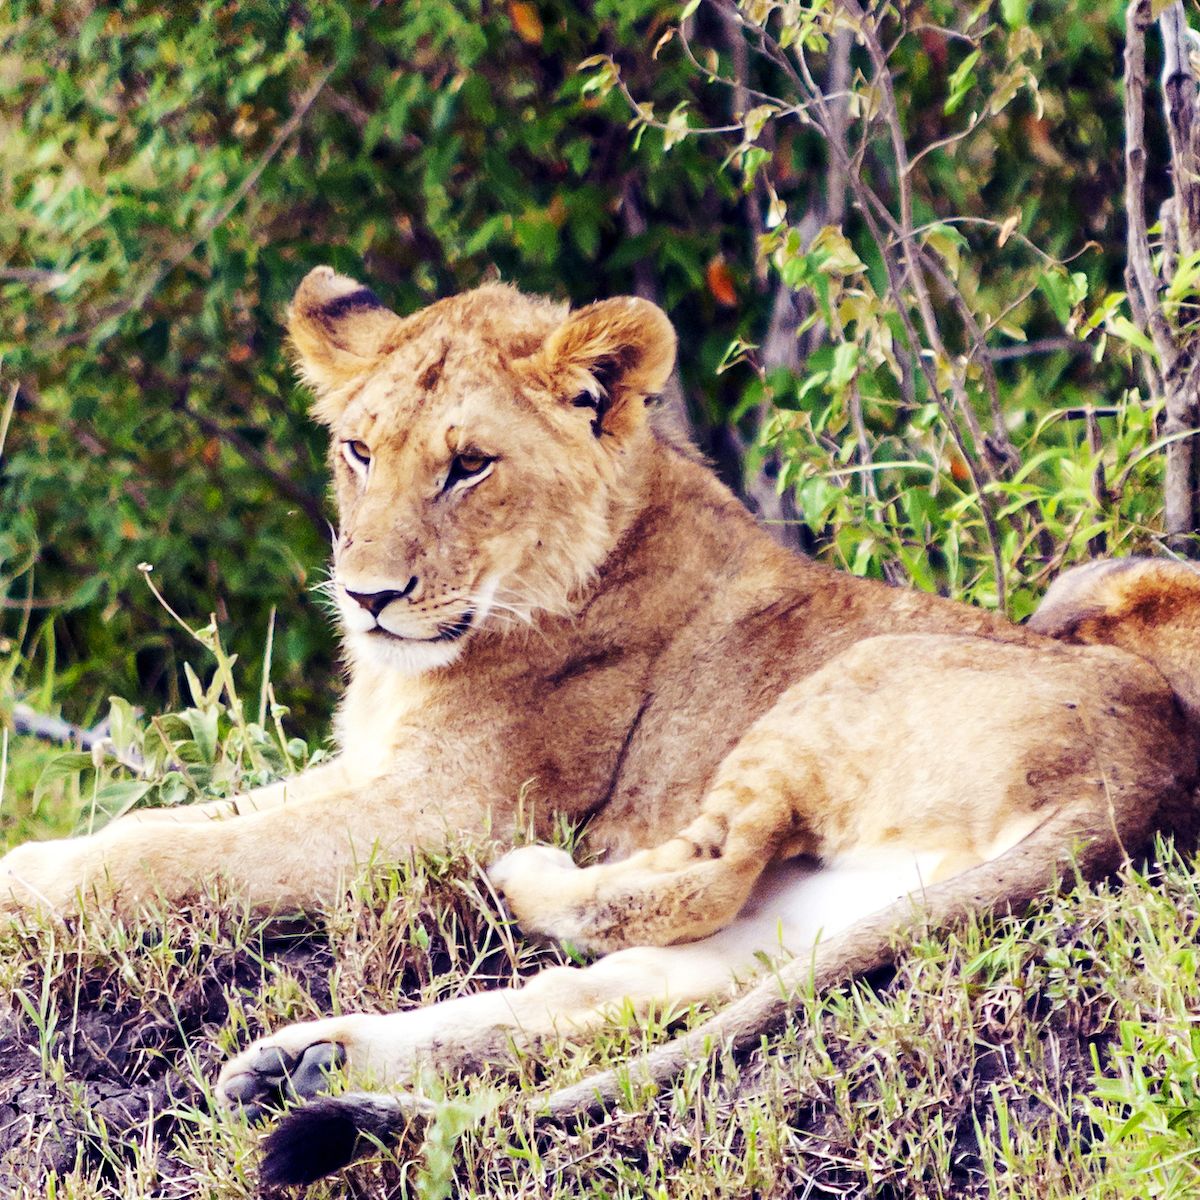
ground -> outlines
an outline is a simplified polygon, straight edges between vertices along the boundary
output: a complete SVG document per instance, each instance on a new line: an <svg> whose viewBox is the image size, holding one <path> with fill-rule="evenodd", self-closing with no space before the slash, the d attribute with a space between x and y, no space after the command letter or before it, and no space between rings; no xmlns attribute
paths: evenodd
<svg viewBox="0 0 1200 1200"><path fill-rule="evenodd" d="M628 1096L620 1112L572 1130L535 1128L526 1102L540 1089L568 1082L670 1035L661 1022L644 1031L619 1023L587 1046L566 1047L523 1064L518 1077L436 1083L440 1115L422 1142L360 1167L316 1196L717 1196L1030 1197L1191 1195L1200 1184L1200 1076L1192 1030L1200 999L1195 966L1200 884L1190 867L1163 850L1164 865L1099 887L1081 887L1024 919L991 920L951 934L917 930L894 971L820 998L799 997L792 1027L748 1060L698 1066L670 1094ZM0 1194L84 1197L255 1196L256 1130L211 1112L211 1081L229 1049L284 1021L353 1006L382 1011L496 984L553 959L553 952L525 947L499 916L471 846L437 860L376 868L318 922L262 926L216 895L128 926L91 917L59 930L27 924L0 934L0 981L11 996L0 1026Z"/></svg>
<svg viewBox="0 0 1200 1200"><path fill-rule="evenodd" d="M1200 874L1169 845L1159 845L1154 863L1098 885L1076 885L1028 915L981 919L955 931L914 929L891 971L821 996L797 996L791 1025L747 1058L699 1063L670 1090L655 1096L630 1087L618 1112L563 1130L535 1120L537 1096L637 1054L705 1015L701 1008L642 1025L621 1018L587 1044L553 1046L493 1079L423 1080L438 1115L405 1145L313 1190L314 1197L567 1198L833 1197L1139 1200L1200 1195L1200 950ZM212 1109L212 1082L225 1056L282 1023L346 1010L391 1011L509 982L564 959L559 951L529 944L503 919L482 868L492 848L463 844L440 856L371 866L330 909L310 920L255 921L219 892L145 913L132 925L95 912L57 927L27 919L0 928L0 1196L235 1200L258 1195L257 1129ZM105 759L69 754L0 731L0 846L90 827L132 803L164 804L227 794L313 760L321 752L284 733L285 712L262 698L257 722L247 718L219 644L213 682L193 685L194 709L146 720L116 700L111 715L114 748Z"/></svg>

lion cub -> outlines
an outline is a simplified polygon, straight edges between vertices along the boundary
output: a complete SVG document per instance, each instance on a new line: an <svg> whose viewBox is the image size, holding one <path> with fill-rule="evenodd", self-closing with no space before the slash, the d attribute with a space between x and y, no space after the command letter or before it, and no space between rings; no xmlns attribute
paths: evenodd
<svg viewBox="0 0 1200 1200"><path fill-rule="evenodd" d="M1019 902L1048 884L1071 855L1095 872L1187 816L1196 775L1200 581L1186 568L1164 563L1107 566L1054 596L1037 623L1057 641L974 608L836 573L776 546L696 456L658 432L647 406L672 369L676 338L663 312L641 299L611 299L577 310L491 284L400 318L358 283L319 267L298 288L288 326L317 419L329 428L339 527L332 570L351 675L337 718L338 757L305 775L228 802L119 822L97 836L17 848L0 862L3 904L68 910L80 893L104 892L129 909L153 894L181 896L218 873L258 906L319 908L363 860L445 843L448 830L512 834L522 819L545 838L561 817L581 823L600 864L580 869L558 851L524 846L499 861L491 874L522 927L610 957L587 969L549 972L528 986L392 1017L347 1017L286 1028L229 1064L219 1085L226 1099L255 1106L285 1085L315 1091L334 1061L406 1081L422 1061L485 1060L513 1045L601 1020L612 1002L683 1003L727 989L760 949L798 949L913 890L926 889L935 917L975 904Z"/></svg>

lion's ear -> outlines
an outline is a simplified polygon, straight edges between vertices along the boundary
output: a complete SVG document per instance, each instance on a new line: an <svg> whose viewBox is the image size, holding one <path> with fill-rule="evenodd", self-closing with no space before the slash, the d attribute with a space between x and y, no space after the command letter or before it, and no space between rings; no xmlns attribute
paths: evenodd
<svg viewBox="0 0 1200 1200"><path fill-rule="evenodd" d="M597 437L607 433L620 438L629 434L644 420L644 398L657 394L667 382L675 360L676 337L669 319L656 305L638 298L624 297L594 303L573 313L547 338L537 357L547 386L567 403L593 410L592 428Z"/></svg>
<svg viewBox="0 0 1200 1200"><path fill-rule="evenodd" d="M315 415L328 425L338 416L342 406L337 393L341 385L370 368L381 356L396 348L402 339L403 319L384 306L370 289L325 265L312 270L299 285L287 312L287 326L301 375L316 393Z"/></svg>

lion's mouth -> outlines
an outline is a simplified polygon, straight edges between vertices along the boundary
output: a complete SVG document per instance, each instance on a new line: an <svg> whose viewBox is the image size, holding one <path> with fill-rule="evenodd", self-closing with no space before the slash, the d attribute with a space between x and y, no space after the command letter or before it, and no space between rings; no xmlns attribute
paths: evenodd
<svg viewBox="0 0 1200 1200"><path fill-rule="evenodd" d="M395 633L379 625L368 631L369 635L384 637L401 642L412 642L429 644L446 643L457 641L471 629L476 614L473 609L468 609L455 621L439 625L437 633L433 637L417 638Z"/></svg>
<svg viewBox="0 0 1200 1200"><path fill-rule="evenodd" d="M452 623L440 626L438 633L434 638L428 640L436 642L450 642L458 640L470 630L475 616L474 610L468 608L458 620Z"/></svg>

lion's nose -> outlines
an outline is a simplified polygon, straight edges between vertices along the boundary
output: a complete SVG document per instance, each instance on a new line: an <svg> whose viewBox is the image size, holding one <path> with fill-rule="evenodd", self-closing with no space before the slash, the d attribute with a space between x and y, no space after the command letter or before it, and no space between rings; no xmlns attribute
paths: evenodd
<svg viewBox="0 0 1200 1200"><path fill-rule="evenodd" d="M378 618L381 612L395 600L402 599L412 593L417 583L417 579L414 575L408 582L402 590L384 590L366 593L352 591L346 588L346 594L374 617Z"/></svg>

